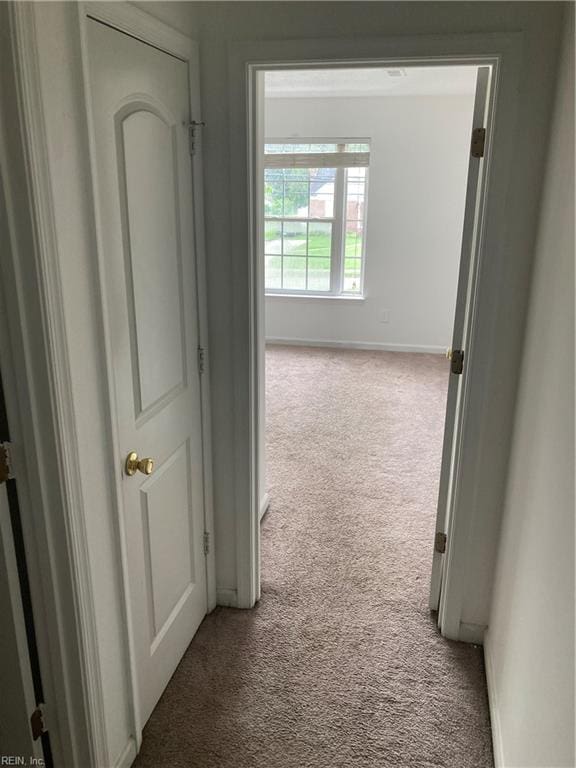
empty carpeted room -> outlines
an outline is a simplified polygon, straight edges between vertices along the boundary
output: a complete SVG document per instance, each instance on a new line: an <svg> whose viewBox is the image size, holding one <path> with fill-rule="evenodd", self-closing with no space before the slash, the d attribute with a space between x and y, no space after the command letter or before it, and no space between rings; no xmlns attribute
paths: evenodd
<svg viewBox="0 0 576 768"><path fill-rule="evenodd" d="M458 378L450 376L465 340L476 258L468 238L475 226L477 200L483 195L477 157L470 160L470 139L476 118L487 110L490 68L461 65L274 70L263 72L262 129L263 185L256 205L263 210L260 266L264 276L260 300L263 325L258 343L266 363L260 370L260 410L260 513L284 520L292 515L275 511L287 477L292 477L288 497L295 499L295 483L304 495L311 489L299 477L310 466L324 469L317 479L327 491L332 482L335 494L380 499L384 520L391 504L402 520L403 491L393 491L402 477L413 487L414 511L406 511L405 525L416 532L421 548L417 560L429 559L427 573L417 573L420 580L430 582L435 529L441 534L448 528L447 513L434 522L439 491L439 508L449 507L450 454L463 413L457 406ZM434 573L429 603L437 611L440 573ZM311 455L299 452L310 432L319 446ZM410 440L421 446L422 455L417 457ZM333 508L333 520L339 520L341 509ZM372 527L370 540L378 540L377 529ZM397 565L391 556L388 567L392 573ZM364 517L358 510L357 526Z"/></svg>
<svg viewBox="0 0 576 768"><path fill-rule="evenodd" d="M459 765L490 765L491 737L481 648L472 644L460 648L440 637L433 560L435 532L448 529L446 517L437 521L443 448L455 419L448 397L451 364L446 355L454 337L459 345L463 312L456 316L461 255L466 212L469 165L469 146L481 73L476 66L392 67L277 70L264 72L263 133L263 228L265 367L263 383L265 454L261 459L262 571L262 621L279 620L288 632L294 623L305 622L297 656L326 669L312 692L303 679L290 694L306 701L328 764L344 764L363 748L387 764L394 759L393 732L426 732L442 739L457 722L462 739L452 739L453 759ZM416 738L403 752L405 765L422 765L430 745ZM330 702L330 718L344 723L345 740L334 739L324 724ZM365 737L350 714L361 710L370 716L371 736ZM274 634L267 641L267 652L281 657L283 644ZM383 692L385 706L369 690ZM471 269L465 253L463 274ZM280 657L273 667L286 667ZM415 681L408 695L406 681Z"/></svg>
<svg viewBox="0 0 576 768"><path fill-rule="evenodd" d="M0 764L79 768L574 768L574 6L572 2L337 0L153 0L102 2L3 0L0 11Z"/></svg>

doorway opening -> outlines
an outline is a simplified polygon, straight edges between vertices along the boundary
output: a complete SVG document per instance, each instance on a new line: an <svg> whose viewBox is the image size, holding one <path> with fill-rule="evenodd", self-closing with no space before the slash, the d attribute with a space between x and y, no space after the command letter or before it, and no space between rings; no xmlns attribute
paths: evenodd
<svg viewBox="0 0 576 768"><path fill-rule="evenodd" d="M440 628L450 606L442 605L442 581L448 567L451 515L457 501L459 445L466 402L466 374L463 351L468 365L478 256L491 67L466 63L430 64L266 69L257 72L255 213L258 251L258 515L263 521L263 591L270 584L277 557L292 557L295 540L312 541L306 571L345 562L339 587L350 577L364 582L376 561L381 563L381 583L400 578L398 600L417 598L418 605L438 610Z"/></svg>

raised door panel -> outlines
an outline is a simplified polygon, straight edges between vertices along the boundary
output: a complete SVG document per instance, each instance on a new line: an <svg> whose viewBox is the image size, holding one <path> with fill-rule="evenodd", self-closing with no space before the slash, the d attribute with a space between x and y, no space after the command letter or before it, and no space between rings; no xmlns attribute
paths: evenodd
<svg viewBox="0 0 576 768"><path fill-rule="evenodd" d="M145 416L157 407L165 404L185 386L185 344L182 313L181 249L179 231L177 196L176 141L173 128L160 116L150 111L141 109L130 114L121 121L120 181L125 191L124 236L134 384L135 418Z"/></svg>
<svg viewBox="0 0 576 768"><path fill-rule="evenodd" d="M193 536L190 523L191 517L190 447L186 441L141 487L144 545L149 601L150 644L152 653L176 617L194 585L195 576Z"/></svg>

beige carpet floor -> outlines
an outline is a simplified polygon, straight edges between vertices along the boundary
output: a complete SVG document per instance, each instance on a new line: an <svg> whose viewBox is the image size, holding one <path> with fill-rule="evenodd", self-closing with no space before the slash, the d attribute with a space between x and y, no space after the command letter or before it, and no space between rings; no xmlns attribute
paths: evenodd
<svg viewBox="0 0 576 768"><path fill-rule="evenodd" d="M281 347L270 347L267 356L268 465L271 506L262 524L262 600L252 612L218 608L203 623L145 729L138 766L217 768L488 768L492 765L490 729L481 649L441 639L427 605L447 377L446 360L430 355Z"/></svg>

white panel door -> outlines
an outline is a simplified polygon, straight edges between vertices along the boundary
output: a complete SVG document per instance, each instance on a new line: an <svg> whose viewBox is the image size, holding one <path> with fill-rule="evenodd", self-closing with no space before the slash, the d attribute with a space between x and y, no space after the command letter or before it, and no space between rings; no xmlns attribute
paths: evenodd
<svg viewBox="0 0 576 768"><path fill-rule="evenodd" d="M122 464L123 515L129 576L129 594L142 724L148 718L207 610L202 471L200 390L197 358L198 332L191 163L188 145L190 110L187 63L94 20L88 20L89 73L98 195L100 244L104 259L106 311L114 376L118 442L123 461L130 451L155 462L150 475L138 470L130 477Z"/></svg>
<svg viewBox="0 0 576 768"><path fill-rule="evenodd" d="M465 358L462 374L450 374L448 392L436 524L436 535L447 533L454 495L454 484L458 476L459 444L461 433L463 385L467 368L466 361L467 347L473 320L471 309L475 290L477 259L479 243L479 206L484 162L481 157L477 157L471 152L469 161L464 222L452 344L452 350L464 350ZM478 67L477 75L472 130L485 128L491 73L491 67ZM444 569L444 553L434 545L429 605L431 610L438 610Z"/></svg>

